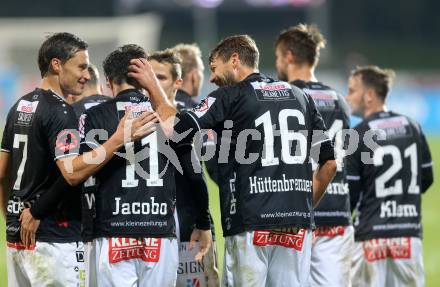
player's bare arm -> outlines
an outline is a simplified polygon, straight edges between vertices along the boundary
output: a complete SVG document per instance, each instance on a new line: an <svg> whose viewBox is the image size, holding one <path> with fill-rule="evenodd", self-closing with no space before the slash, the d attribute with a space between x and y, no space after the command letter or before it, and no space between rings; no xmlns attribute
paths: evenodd
<svg viewBox="0 0 440 287"><path fill-rule="evenodd" d="M125 143L137 140L155 131L155 126L154 126L156 115L151 112L144 112L142 115L135 119L128 119L128 113L122 118L115 133L102 145L80 156L66 158L58 160L57 164L63 176L70 185L74 186L79 184L98 171L113 157L114 153L122 147ZM96 159L93 164L85 160L85 158L91 158Z"/></svg>
<svg viewBox="0 0 440 287"><path fill-rule="evenodd" d="M7 202L9 195L9 176L8 169L10 158L10 157L9 153L5 152L0 152L0 202L1 212L3 217L6 218L7 209L6 211Z"/></svg>
<svg viewBox="0 0 440 287"><path fill-rule="evenodd" d="M151 101L153 105L153 108L159 116L160 122L161 127L167 137L171 137L173 133L174 122L177 111L176 109L168 99L159 82L151 66L146 59L132 59L130 63L128 76L133 78L137 80L142 87L149 92L149 96Z"/></svg>
<svg viewBox="0 0 440 287"><path fill-rule="evenodd" d="M328 185L331 181L336 173L337 167L335 160L329 160L324 163L319 165L313 176L313 207L316 207L323 196Z"/></svg>

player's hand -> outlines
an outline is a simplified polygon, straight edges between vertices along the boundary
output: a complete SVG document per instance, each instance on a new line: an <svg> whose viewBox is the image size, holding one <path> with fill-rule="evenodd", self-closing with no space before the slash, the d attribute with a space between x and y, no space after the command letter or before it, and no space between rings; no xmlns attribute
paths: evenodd
<svg viewBox="0 0 440 287"><path fill-rule="evenodd" d="M25 208L22 212L19 219L21 223L20 234L21 240L24 245L24 246L29 247L35 245L36 239L36 232L39 226L40 222L40 220L34 218L30 212L30 208Z"/></svg>
<svg viewBox="0 0 440 287"><path fill-rule="evenodd" d="M190 239L189 250L192 250L196 244L196 242L199 242L199 250L195 257L195 261L201 262L205 254L207 253L211 246L212 242L212 235L211 230L202 230L195 228L192 233Z"/></svg>
<svg viewBox="0 0 440 287"><path fill-rule="evenodd" d="M156 130L156 125L154 125L158 122L157 115L153 112L143 112L140 116L136 118L132 118L131 111L128 110L120 121L116 130L112 137L117 140L118 144L122 145L128 142L134 141L150 134Z"/></svg>
<svg viewBox="0 0 440 287"><path fill-rule="evenodd" d="M128 72L129 70L128 76L133 78L136 79L140 86L141 86L148 91L151 86L152 85L157 84L157 79L153 70L151 66L147 60L142 58L138 58L140 59L132 59L128 68Z"/></svg>

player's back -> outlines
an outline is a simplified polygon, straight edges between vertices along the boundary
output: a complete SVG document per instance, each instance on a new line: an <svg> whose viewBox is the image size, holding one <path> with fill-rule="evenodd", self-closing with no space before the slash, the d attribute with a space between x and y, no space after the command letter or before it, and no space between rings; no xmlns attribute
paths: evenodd
<svg viewBox="0 0 440 287"><path fill-rule="evenodd" d="M317 226L330 225L330 226L339 225L348 225L351 221L351 216L348 189L348 185L346 181L346 171L343 161L343 142L341 130L350 128L350 113L349 108L344 98L332 88L320 82L308 82L297 80L290 83L300 88L314 100L316 107L320 113L328 130L329 137L332 139L335 147L337 163L337 171L332 181L329 185L324 196L321 200L318 206L314 209L315 215L315 221Z"/></svg>
<svg viewBox="0 0 440 287"><path fill-rule="evenodd" d="M363 240L381 237L420 236L421 230L421 205L421 183L422 165L431 163L429 151L425 138L419 125L406 116L392 112L380 112L371 115L354 128L359 134L361 143L359 148L350 160L349 171L349 177L359 177L362 194L355 223L356 233L356 240ZM372 135L373 131L380 132L381 135L374 137L374 142ZM372 158L367 165L367 157Z"/></svg>
<svg viewBox="0 0 440 287"><path fill-rule="evenodd" d="M107 101L111 99L112 98L104 95L96 94L89 96L85 97L79 101L72 104L72 106L74 110L77 117L78 118L87 110L90 108L100 104Z"/></svg>
<svg viewBox="0 0 440 287"><path fill-rule="evenodd" d="M8 241L19 241L18 230L19 226L18 217L21 210L26 202L32 203L39 195L39 191L49 187L60 173L54 161L68 155L72 155L79 145L79 139L71 129L76 129L76 120L72 108L60 97L49 90L37 89L19 99L9 112L3 141L2 148L10 153L11 159L11 186L12 192L8 202L8 218L7 227ZM58 233L55 221L65 221L66 210L54 208L54 218L45 219L41 223L37 237L40 241L49 241L55 238L61 240L79 235L79 224L77 235L74 230Z"/></svg>
<svg viewBox="0 0 440 287"><path fill-rule="evenodd" d="M113 157L95 176L87 182L85 186L96 185L96 189L93 196L95 200L95 206L90 206L91 209L96 209L96 217L94 221L94 237L168 237L173 236L175 231L173 213L175 197L174 168L162 152L164 152L155 132L138 141L128 143L120 150L120 154ZM81 129L84 136L85 143L89 143L89 147L83 143L81 148L82 152L94 147L93 140L101 144L105 141L97 136L93 136L93 131L102 130L109 135L113 134L116 130L120 120L128 110L134 117L143 112L152 109L148 98L136 90L124 90L114 98L97 106L91 108L85 112L84 125Z"/></svg>
<svg viewBox="0 0 440 287"><path fill-rule="evenodd" d="M213 119L207 119L206 126L210 126L216 117L228 119L214 128L220 140L217 144L219 163L219 182L221 197L223 229L225 235L231 235L247 230L253 230L257 228L276 228L297 226L309 228L313 221L311 213L312 173L309 159L312 137L316 116L313 101L299 89L285 82L275 81L259 74L252 74L236 85L219 89L214 93L214 97L209 97L195 110L196 114L205 112L209 106L217 100L223 103L212 106L214 110L209 112ZM224 150L228 143L230 137L230 150ZM229 107L223 111L221 106ZM202 128L206 124L202 119Z"/></svg>

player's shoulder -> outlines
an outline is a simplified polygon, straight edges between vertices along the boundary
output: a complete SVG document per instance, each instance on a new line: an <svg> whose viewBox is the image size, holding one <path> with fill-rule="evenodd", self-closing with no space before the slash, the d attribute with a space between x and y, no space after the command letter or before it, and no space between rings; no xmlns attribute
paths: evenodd
<svg viewBox="0 0 440 287"><path fill-rule="evenodd" d="M33 106L34 110L38 105L42 106L43 105L58 103L63 102L63 101L60 97L53 93L49 90L45 90L38 88L36 88L36 89L20 97L16 102L14 106L14 107L21 108L25 110L30 110Z"/></svg>
<svg viewBox="0 0 440 287"><path fill-rule="evenodd" d="M322 82L313 82L309 81L309 82L298 80L291 82L293 85L298 87L302 89L305 93L309 94L313 98L315 98L323 100L339 102L338 101L345 101L341 94L335 89L329 85L326 84Z"/></svg>
<svg viewBox="0 0 440 287"><path fill-rule="evenodd" d="M101 115L109 112L112 110L113 110L116 105L116 101L114 98L110 98L109 100L101 102L101 103L91 106L83 112L88 116L88 117ZM83 105L87 103L87 102L84 101L82 104Z"/></svg>
<svg viewBox="0 0 440 287"><path fill-rule="evenodd" d="M394 117L403 120L405 125L406 124L409 125L419 133L423 132L422 131L420 123L419 124L416 120L411 117L410 116L395 112L393 111L389 111L390 117Z"/></svg>

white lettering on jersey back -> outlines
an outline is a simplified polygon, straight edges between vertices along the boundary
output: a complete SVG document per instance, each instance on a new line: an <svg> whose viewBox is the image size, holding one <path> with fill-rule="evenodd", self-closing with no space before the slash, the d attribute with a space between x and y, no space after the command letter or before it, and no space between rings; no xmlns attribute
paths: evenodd
<svg viewBox="0 0 440 287"><path fill-rule="evenodd" d="M380 217L383 218L398 217L396 218L409 217L417 217L418 215L416 206L412 204L397 204L397 202L393 200L389 200L381 203L381 210Z"/></svg>
<svg viewBox="0 0 440 287"><path fill-rule="evenodd" d="M155 197L150 197L150 202L121 202L121 197L115 197L115 210L111 213L114 215L122 214L123 215L140 214L147 215L151 214L156 215L158 214L163 215L167 215L167 203L159 203L155 202Z"/></svg>
<svg viewBox="0 0 440 287"><path fill-rule="evenodd" d="M270 177L256 177L258 176L249 177L250 189L250 193L253 194L272 192L302 191L305 192L312 192L312 181L306 179L290 178L286 178L286 174L282 174L282 179L273 179Z"/></svg>
<svg viewBox="0 0 440 287"><path fill-rule="evenodd" d="M347 195L349 191L348 184L349 183L338 183L334 182L336 183L330 183L327 188L326 190L326 194L339 195Z"/></svg>
<svg viewBox="0 0 440 287"><path fill-rule="evenodd" d="M88 209L92 209L95 201L95 197L93 193L85 193L84 195L86 199L87 203Z"/></svg>
<svg viewBox="0 0 440 287"><path fill-rule="evenodd" d="M21 213L21 212L25 207L23 202L19 200L17 201L13 200L9 200L8 203L7 207L7 211L9 214L13 214L17 215Z"/></svg>

